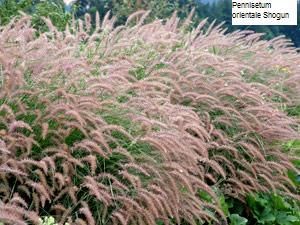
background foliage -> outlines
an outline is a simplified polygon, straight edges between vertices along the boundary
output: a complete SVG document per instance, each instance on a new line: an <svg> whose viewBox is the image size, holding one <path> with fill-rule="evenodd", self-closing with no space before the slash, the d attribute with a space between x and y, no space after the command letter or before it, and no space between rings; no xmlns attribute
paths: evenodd
<svg viewBox="0 0 300 225"><path fill-rule="evenodd" d="M39 0L0 0L0 24L4 25L10 22L15 16L19 16L20 11L32 15L32 22L33 26L38 32L42 32L47 29L45 23L41 17L46 17L50 18L53 23L59 30L63 30L71 18L70 14L66 13L64 3L62 0L53 0L49 1Z"/></svg>
<svg viewBox="0 0 300 225"><path fill-rule="evenodd" d="M103 16L108 10L111 10L113 14L117 16L119 24L124 23L128 15L139 9L148 9L152 10L152 19L157 18L165 18L170 16L174 10L178 11L181 18L187 16L190 10L195 6L196 13L196 17L194 17L194 24L197 24L201 18L202 19L209 17L211 23L215 18L219 24L225 20L225 24L229 31L233 31L239 29L243 30L248 29L266 34L264 38L269 39L273 38L279 35L284 35L292 40L296 46L300 46L300 26L231 26L231 0L217 0L213 1L207 0L208 1L194 0L164 0L166 1L156 0L147 1L139 0L124 0L120 1L106 0L81 0L76 3L79 7L78 16L82 15L86 12L94 13L98 9ZM300 14L298 13L298 25L300 22ZM300 5L298 1L298 12L300 11ZM90 6L87 10L86 6Z"/></svg>
<svg viewBox="0 0 300 225"><path fill-rule="evenodd" d="M231 1L227 0L170 0L160 1L162 0L153 0L149 1L141 0L77 0L73 7L73 11L77 17L81 17L87 12L94 15L97 10L102 17L110 10L117 18L117 25L124 23L129 15L137 10L142 9L152 10L151 15L147 20L152 20L156 18L168 18L176 9L178 12L178 16L182 18L186 17L192 8L195 7L196 15L193 21L195 25L202 19L209 17L211 22L212 20L216 19L218 23L225 21L225 24L229 31L249 29L258 32L265 33L264 38L269 39L273 38L279 35L285 35L286 37L291 39L296 46L300 46L300 27L299 26L231 26ZM42 1L40 0L0 0L0 23L5 24L13 18L20 10L35 16L34 17L34 21L35 27L39 27L40 31L46 29L40 27L44 24L40 18L42 16L50 17L53 22L59 29L63 29L70 18L70 15L65 13L65 9L63 0ZM300 5L298 1L298 12L300 11ZM300 21L299 19L300 15L298 14L298 25Z"/></svg>

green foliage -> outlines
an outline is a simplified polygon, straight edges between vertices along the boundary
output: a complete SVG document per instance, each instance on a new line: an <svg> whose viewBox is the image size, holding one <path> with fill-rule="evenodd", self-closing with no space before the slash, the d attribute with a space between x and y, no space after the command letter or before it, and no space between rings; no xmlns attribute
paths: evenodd
<svg viewBox="0 0 300 225"><path fill-rule="evenodd" d="M0 2L0 24L3 25L9 23L11 19L17 15L19 10L24 11L30 11L31 6L33 2L31 1L33 0L23 0L19 1L15 0L3 0L1 1Z"/></svg>
<svg viewBox="0 0 300 225"><path fill-rule="evenodd" d="M286 111L287 111L288 115L292 116L296 116L300 117L300 105L298 105L294 106L288 107Z"/></svg>
<svg viewBox="0 0 300 225"><path fill-rule="evenodd" d="M56 223L54 218L51 216L47 216L49 217L45 217L41 219L40 218L41 224L42 225L57 225L57 223ZM65 225L70 225L67 223L65 223ZM0 224L1 225L1 222Z"/></svg>
<svg viewBox="0 0 300 225"><path fill-rule="evenodd" d="M63 30L70 19L71 15L65 12L64 8L64 4L62 0L47 1L37 0L0 0L0 25L4 25L10 22L14 17L19 16L20 12L21 11L28 14L32 16L32 21L33 27L37 29L39 32L43 32L47 30L47 28L42 18L43 17L50 18L52 22L59 30Z"/></svg>
<svg viewBox="0 0 300 225"><path fill-rule="evenodd" d="M283 145L283 149L286 153L287 152L291 153L295 155L299 155L300 153L300 140L291 140L287 142ZM300 187L300 174L298 174L294 171L290 171L292 170L288 171L288 176L290 179L299 190ZM300 160L298 159L294 159L292 162L296 168L300 169Z"/></svg>
<svg viewBox="0 0 300 225"><path fill-rule="evenodd" d="M220 195L218 199L219 199L219 203L221 207L222 210L226 216L229 216L230 212L229 211L229 206L226 202L226 199L224 195L222 195L224 194Z"/></svg>
<svg viewBox="0 0 300 225"><path fill-rule="evenodd" d="M283 146L283 150L287 151L285 152L290 152L291 154L291 152L295 155L300 155L300 141L299 139L297 140L291 140L284 144ZM300 167L299 163L295 162L295 163L298 164L299 169Z"/></svg>
<svg viewBox="0 0 300 225"><path fill-rule="evenodd" d="M252 224L263 225L300 225L300 202L295 200L289 199L275 193L261 193L249 195L246 200L246 203L243 203L238 200L231 197L227 197L222 194L219 189L218 193L218 197L221 208L228 220L229 225L248 225ZM199 193L200 198L210 202L211 200L210 196L206 193L202 191L203 192Z"/></svg>
<svg viewBox="0 0 300 225"><path fill-rule="evenodd" d="M126 21L128 16L138 10L141 9L151 10L151 13L148 19L151 20L158 18L164 18L168 17L176 10L178 11L178 15L183 18L187 16L192 8L197 6L197 3L193 0L165 0L167 1L155 0L148 1L136 0L113 1L105 0L87 0L85 1L77 1L77 16L83 16L87 12L93 14L97 11L99 11L101 16L104 16L110 9L113 15L117 17L117 24L124 24ZM85 6L89 5L88 10Z"/></svg>
<svg viewBox="0 0 300 225"><path fill-rule="evenodd" d="M261 33L265 33L265 38L270 39L283 34L292 40L296 46L300 46L299 29L295 26L232 26L231 19L231 3L227 0L221 0L213 1L213 4L203 3L209 1L183 0L168 0L164 1L158 0L145 1L139 0L126 0L122 1L106 0L86 0L82 1L77 1L76 12L78 17L82 16L87 12L93 14L98 10L103 17L109 10L117 17L117 24L123 24L129 15L140 9L152 10L148 19L152 20L156 18L163 18L170 17L172 13L176 10L180 18L185 18L193 7L195 7L195 13L196 17L192 20L195 26L200 20L209 17L210 22L215 19L219 23L224 21L229 31L233 31L239 29L243 30L248 29ZM300 7L298 3L298 12ZM87 5L89 6L87 10Z"/></svg>
<svg viewBox="0 0 300 225"><path fill-rule="evenodd" d="M253 216L256 220L257 224L266 225L298 225L300 222L300 213L299 202L294 201L273 193L274 194L263 194L249 195L247 199L247 204L250 209Z"/></svg>
<svg viewBox="0 0 300 225"><path fill-rule="evenodd" d="M199 193L199 198L208 202L212 202L212 198L210 194L205 191L201 190L199 190L198 195Z"/></svg>
<svg viewBox="0 0 300 225"><path fill-rule="evenodd" d="M55 219L54 218L50 216L51 217L45 217L41 219L40 218L42 225L56 225Z"/></svg>
<svg viewBox="0 0 300 225"><path fill-rule="evenodd" d="M134 76L136 79L140 80L146 77L147 74L144 72L146 72L144 67L137 67L137 68L131 71L130 71Z"/></svg>
<svg viewBox="0 0 300 225"><path fill-rule="evenodd" d="M60 30L64 30L66 26L66 25L71 18L71 15L65 12L62 4L56 3L54 2L56 1L42 1L36 5L35 8L32 21L35 28L42 32L46 31L47 29L44 22L41 18L42 17L48 17L56 27Z"/></svg>
<svg viewBox="0 0 300 225"><path fill-rule="evenodd" d="M83 0L81 1L77 1L73 8L77 17L81 17L87 12L94 15L96 11L99 11L102 17L110 10L113 15L117 17L117 24L124 24L129 15L140 9L151 10L151 13L147 20L152 20L158 18L163 18L170 17L174 10L178 12L179 17L184 18L188 15L191 9L195 7L196 16L193 20L193 24L196 25L202 19L209 17L211 21L216 18L218 22L226 21L225 22L229 29L229 31L233 31L237 29L250 29L260 33L265 33L265 38L270 39L282 34L284 34L294 42L296 46L300 46L299 33L299 29L294 26L253 26L249 27L243 26L231 26L231 6L229 1L225 0L220 0L216 1L212 4L206 4L201 1L189 0L179 0L173 1L169 0L165 1L157 0L146 1L138 0L115 1L111 0ZM41 31L45 31L44 24L40 17L43 16L50 17L55 25L60 29L64 29L66 24L70 18L70 14L64 13L64 4L62 0L43 1L41 0L0 0L0 24L7 24L11 19L19 14L18 11L20 10L35 16L32 23ZM298 9L299 11L300 4L298 4Z"/></svg>
<svg viewBox="0 0 300 225"><path fill-rule="evenodd" d="M231 214L229 217L230 221L230 225L246 225L248 220L246 218L242 217L237 214Z"/></svg>

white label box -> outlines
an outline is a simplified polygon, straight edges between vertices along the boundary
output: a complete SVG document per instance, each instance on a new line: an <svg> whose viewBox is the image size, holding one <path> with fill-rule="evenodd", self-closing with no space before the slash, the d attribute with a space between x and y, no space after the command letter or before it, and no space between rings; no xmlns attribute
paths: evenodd
<svg viewBox="0 0 300 225"><path fill-rule="evenodd" d="M232 25L297 25L297 0L232 0Z"/></svg>

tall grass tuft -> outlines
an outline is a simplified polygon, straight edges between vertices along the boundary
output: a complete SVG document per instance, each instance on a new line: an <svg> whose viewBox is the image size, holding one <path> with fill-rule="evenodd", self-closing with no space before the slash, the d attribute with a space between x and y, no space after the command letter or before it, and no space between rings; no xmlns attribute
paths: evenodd
<svg viewBox="0 0 300 225"><path fill-rule="evenodd" d="M299 121L284 110L300 104L300 56L290 42L281 37L268 41L260 40L261 34L244 31L229 33L220 25L211 24L205 27L206 21L202 21L197 28L187 32L192 15L185 21L180 21L175 14L165 21L158 20L147 24L143 23L148 12L140 11L130 16L125 26L114 27L115 18L108 14L101 20L97 19L96 30L90 25L91 18L87 15L84 21L74 21L62 33L46 18L49 30L37 37L30 23L30 16L25 16L0 28L0 76L1 80L0 105L0 220L7 224L39 224L41 218L53 216L59 224L158 224L194 224L207 222L226 223L226 218L217 196L216 189L231 197L244 201L246 196L251 193L272 191L300 200L296 185L287 178L288 171L299 172L292 162L297 157L288 152L283 153L282 143L290 140L299 139ZM203 198L200 193L206 193L210 198Z"/></svg>

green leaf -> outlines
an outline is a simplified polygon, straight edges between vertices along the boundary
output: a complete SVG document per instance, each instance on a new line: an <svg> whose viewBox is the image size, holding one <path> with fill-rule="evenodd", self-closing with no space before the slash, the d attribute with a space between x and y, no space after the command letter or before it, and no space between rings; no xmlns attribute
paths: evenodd
<svg viewBox="0 0 300 225"><path fill-rule="evenodd" d="M288 215L287 217L287 221L294 222L299 222L300 224L300 218L295 217L297 216Z"/></svg>
<svg viewBox="0 0 300 225"><path fill-rule="evenodd" d="M237 214L231 214L229 218L230 220L230 225L246 225L248 221L246 218L242 217Z"/></svg>
<svg viewBox="0 0 300 225"><path fill-rule="evenodd" d="M262 213L261 215L257 216L256 217L259 222L263 224L270 222L274 222L276 219L275 215L273 213L271 208L265 208Z"/></svg>
<svg viewBox="0 0 300 225"><path fill-rule="evenodd" d="M289 215L285 212L279 212L276 218L276 222L281 225L281 224L284 225L289 225L293 223L294 222L298 222L296 221L300 222L298 218L295 216Z"/></svg>
<svg viewBox="0 0 300 225"><path fill-rule="evenodd" d="M212 197L209 195L210 194L202 190L201 191L200 189L199 194L200 199L204 200L208 202L212 202Z"/></svg>
<svg viewBox="0 0 300 225"><path fill-rule="evenodd" d="M229 208L228 204L227 204L224 196L223 195L219 197L219 202L221 206L221 208L225 215L228 216L229 214Z"/></svg>
<svg viewBox="0 0 300 225"><path fill-rule="evenodd" d="M291 181L297 186L300 186L300 174L297 174L293 171L289 170L288 172L288 176Z"/></svg>
<svg viewBox="0 0 300 225"><path fill-rule="evenodd" d="M156 223L156 225L164 225L164 222L160 220L159 219Z"/></svg>
<svg viewBox="0 0 300 225"><path fill-rule="evenodd" d="M275 209L278 210L286 209L291 207L281 196L274 194L273 196L272 194L272 199L274 206Z"/></svg>

